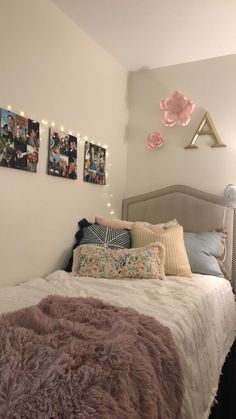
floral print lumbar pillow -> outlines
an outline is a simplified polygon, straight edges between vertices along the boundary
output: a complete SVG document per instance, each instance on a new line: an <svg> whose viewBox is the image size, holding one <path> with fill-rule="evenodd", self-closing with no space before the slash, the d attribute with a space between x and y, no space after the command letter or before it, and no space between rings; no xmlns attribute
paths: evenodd
<svg viewBox="0 0 236 419"><path fill-rule="evenodd" d="M130 249L111 249L105 246L87 245L82 245L75 249L73 261L72 274L82 277L107 278L114 279L165 279L164 267L165 251L164 246L160 243L153 243L145 247Z"/></svg>

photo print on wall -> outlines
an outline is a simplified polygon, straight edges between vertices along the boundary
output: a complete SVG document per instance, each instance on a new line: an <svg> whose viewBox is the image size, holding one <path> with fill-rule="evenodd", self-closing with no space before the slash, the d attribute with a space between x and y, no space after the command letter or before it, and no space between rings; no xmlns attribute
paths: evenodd
<svg viewBox="0 0 236 419"><path fill-rule="evenodd" d="M48 174L65 178L72 179L77 179L77 137L68 134L62 131L50 128L49 133L49 153L48 170Z"/></svg>
<svg viewBox="0 0 236 419"><path fill-rule="evenodd" d="M95 184L106 185L106 174L105 170L106 162L106 149L90 142L85 141L84 152L84 174L83 178L85 182L93 183Z"/></svg>
<svg viewBox="0 0 236 419"><path fill-rule="evenodd" d="M39 128L40 126L38 122L24 117L4 109L0 109L0 166L19 169L31 172L37 172L38 155L40 143L39 136Z"/></svg>

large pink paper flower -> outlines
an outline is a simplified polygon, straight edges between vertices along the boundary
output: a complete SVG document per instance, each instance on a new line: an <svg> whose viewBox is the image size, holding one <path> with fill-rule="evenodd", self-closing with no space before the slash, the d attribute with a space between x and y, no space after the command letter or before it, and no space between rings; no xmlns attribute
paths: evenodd
<svg viewBox="0 0 236 419"><path fill-rule="evenodd" d="M171 127L175 125L184 126L188 125L191 119L191 115L194 109L194 103L188 99L184 94L179 91L174 91L171 96L160 101L160 107L164 114L163 117L163 125Z"/></svg>
<svg viewBox="0 0 236 419"><path fill-rule="evenodd" d="M149 134L147 138L147 143L149 148L159 148L164 144L164 140L161 134L160 133L155 131L150 133Z"/></svg>

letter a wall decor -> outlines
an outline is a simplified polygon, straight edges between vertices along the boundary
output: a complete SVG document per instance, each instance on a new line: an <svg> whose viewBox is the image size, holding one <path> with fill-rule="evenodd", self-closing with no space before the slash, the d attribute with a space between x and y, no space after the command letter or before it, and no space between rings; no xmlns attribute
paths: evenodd
<svg viewBox="0 0 236 419"><path fill-rule="evenodd" d="M196 145L197 140L200 135L208 135L212 136L213 139L215 143L210 146L214 148L219 147L226 147L226 146L221 140L218 133L217 132L213 122L208 112L206 112L197 128L197 129L191 141L185 148L186 149L195 149L199 148Z"/></svg>

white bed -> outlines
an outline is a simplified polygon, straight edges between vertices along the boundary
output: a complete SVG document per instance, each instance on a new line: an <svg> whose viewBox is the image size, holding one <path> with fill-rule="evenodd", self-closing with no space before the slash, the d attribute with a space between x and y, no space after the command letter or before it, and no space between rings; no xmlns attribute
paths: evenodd
<svg viewBox="0 0 236 419"><path fill-rule="evenodd" d="M81 297L92 296L102 299L106 302L122 306L130 306L145 314L153 316L163 324L169 327L177 344L185 382L185 394L183 410L183 419L207 419L209 415L211 406L216 394L221 369L224 363L226 355L234 341L236 333L236 308L230 282L221 278L193 274L193 278L170 277L164 281L156 280L118 280L83 278L77 278L63 271L57 271L44 278L36 278L18 286L2 288L0 295L0 313L15 310L38 303L41 299L49 294L56 294Z"/></svg>
<svg viewBox="0 0 236 419"><path fill-rule="evenodd" d="M208 231L213 228L222 226L223 214L225 219L225 226L228 232L227 241L227 250L225 264L231 278L231 282L221 278L210 276L194 274L192 278L170 277L164 281L158 280L117 280L74 277L63 271L57 271L44 278L36 278L17 286L0 288L0 313L15 310L38 303L41 299L50 294L57 294L67 296L94 297L99 298L109 303L124 306L129 306L144 314L152 316L171 329L173 337L177 345L185 383L185 394L183 408L183 419L207 419L217 391L221 370L227 355L235 339L236 333L236 306L232 286L236 289L236 272L235 265L236 243L236 215L235 210L229 208L225 214L224 201L219 197L201 192L184 186L173 186L158 191L124 200L123 207L123 218L132 221L144 220L154 224L176 218L184 227L185 231Z"/></svg>

